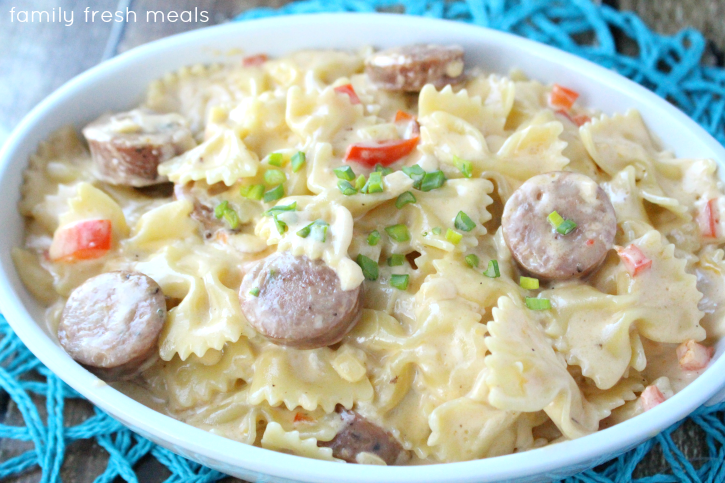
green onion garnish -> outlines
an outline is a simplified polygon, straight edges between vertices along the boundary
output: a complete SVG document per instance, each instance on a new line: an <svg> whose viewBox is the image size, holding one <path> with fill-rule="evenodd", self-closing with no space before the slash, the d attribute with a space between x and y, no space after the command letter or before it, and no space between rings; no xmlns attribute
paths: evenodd
<svg viewBox="0 0 725 483"><path fill-rule="evenodd" d="M217 219L221 219L224 215L225 212L229 209L228 202L227 200L224 200L215 207L214 211L214 215Z"/></svg>
<svg viewBox="0 0 725 483"><path fill-rule="evenodd" d="M277 214L273 217L275 225L280 235L284 234L287 230L288 228L287 224L283 221L278 219Z"/></svg>
<svg viewBox="0 0 725 483"><path fill-rule="evenodd" d="M249 186L244 186L240 188L240 194L244 197L257 201L261 200L264 194L264 185L247 185Z"/></svg>
<svg viewBox="0 0 725 483"><path fill-rule="evenodd" d="M240 223L237 212L230 208L226 210L223 216L225 220L233 230L238 228Z"/></svg>
<svg viewBox="0 0 725 483"><path fill-rule="evenodd" d="M383 166L379 163L375 165L374 171L376 172L380 172L383 176L387 176L387 175L392 173L393 169L386 167Z"/></svg>
<svg viewBox="0 0 725 483"><path fill-rule="evenodd" d="M576 229L577 225L574 221L566 219L562 224L557 227L557 232L563 235L567 235Z"/></svg>
<svg viewBox="0 0 725 483"><path fill-rule="evenodd" d="M564 222L564 218L555 211L553 211L553 212L549 214L547 218L550 223L553 227L555 229L556 229Z"/></svg>
<svg viewBox="0 0 725 483"><path fill-rule="evenodd" d="M406 225L402 224L396 224L398 225L389 226L385 228L385 230L391 239L397 242L404 242L410 240L410 234L408 229Z"/></svg>
<svg viewBox="0 0 725 483"><path fill-rule="evenodd" d="M283 184L276 187L264 193L263 197L263 201L266 203L280 199L285 195Z"/></svg>
<svg viewBox="0 0 725 483"><path fill-rule="evenodd" d="M313 239L319 241L323 243L326 242L326 235L330 225L322 220L316 220L312 225L312 231L311 235Z"/></svg>
<svg viewBox="0 0 725 483"><path fill-rule="evenodd" d="M355 194L359 191L354 188L352 184L348 181L341 179L337 182L338 188L342 194L346 196L350 196Z"/></svg>
<svg viewBox="0 0 725 483"><path fill-rule="evenodd" d="M278 205L267 210L264 213L265 216L273 216L280 213L284 212L295 211L297 207L297 202L295 201L288 205Z"/></svg>
<svg viewBox="0 0 725 483"><path fill-rule="evenodd" d="M266 184L271 186L278 185L286 181L286 177L284 173L280 170L274 169L270 169L272 170L267 170L264 174L264 180Z"/></svg>
<svg viewBox="0 0 725 483"><path fill-rule="evenodd" d="M254 287L248 292L255 297L258 297L260 292L260 290L258 287Z"/></svg>
<svg viewBox="0 0 725 483"><path fill-rule="evenodd" d="M483 274L484 275L490 278L496 278L500 277L499 265L498 264L497 260L490 260L487 269Z"/></svg>
<svg viewBox="0 0 725 483"><path fill-rule="evenodd" d="M354 184L355 189L360 190L362 190L366 183L366 179L364 175L360 174L355 181L355 186Z"/></svg>
<svg viewBox="0 0 725 483"><path fill-rule="evenodd" d="M350 166L342 166L334 169L333 171L337 178L342 180L351 181L355 180L355 175L353 171Z"/></svg>
<svg viewBox="0 0 725 483"><path fill-rule="evenodd" d="M379 274L378 269L378 264L369 258L359 253L356 260L357 264L361 267L363 274L367 280L373 281L377 279Z"/></svg>
<svg viewBox="0 0 725 483"><path fill-rule="evenodd" d="M296 234L301 237L304 238L308 237L311 232L312 223L308 225L297 231Z"/></svg>
<svg viewBox="0 0 725 483"><path fill-rule="evenodd" d="M465 259L466 263L472 268L477 268L479 265L480 261L478 256L474 254L470 254L465 257Z"/></svg>
<svg viewBox="0 0 725 483"><path fill-rule="evenodd" d="M302 168L306 161L306 156L304 152L299 151L294 155L293 155L291 159L291 164L292 170L295 174Z"/></svg>
<svg viewBox="0 0 725 483"><path fill-rule="evenodd" d="M412 203L416 203L416 199L413 193L409 191L407 191L399 195L395 203L396 208L401 209L407 204Z"/></svg>
<svg viewBox="0 0 725 483"><path fill-rule="evenodd" d="M387 262L388 266L401 266L403 265L405 260L405 256L401 254L393 254L388 258Z"/></svg>
<svg viewBox="0 0 725 483"><path fill-rule="evenodd" d="M456 245L461 241L463 235L460 233L453 230L449 228L446 233L445 238L450 242Z"/></svg>
<svg viewBox="0 0 725 483"><path fill-rule="evenodd" d="M277 167L281 167L284 161L284 159L282 153L271 153L268 158L268 162L269 164Z"/></svg>
<svg viewBox="0 0 725 483"><path fill-rule="evenodd" d="M521 275L520 280L520 286L525 289L528 290L534 290L539 288L539 280L535 278L526 277Z"/></svg>
<svg viewBox="0 0 725 483"><path fill-rule="evenodd" d="M472 163L459 157L454 154L453 159L454 165L461 171L466 178L472 178Z"/></svg>
<svg viewBox="0 0 725 483"><path fill-rule="evenodd" d="M414 181L413 186L416 190L421 188L421 184L426 173L419 165L414 165L410 167L403 167L402 171L407 175Z"/></svg>
<svg viewBox="0 0 725 483"><path fill-rule="evenodd" d="M436 235L440 235L442 232L442 228L440 227L434 227L432 230L433 234Z"/></svg>
<svg viewBox="0 0 725 483"><path fill-rule="evenodd" d="M367 238L367 241L368 245L372 246L376 246L380 240L382 238L381 237L380 233L376 230L375 230L369 234Z"/></svg>
<svg viewBox="0 0 725 483"><path fill-rule="evenodd" d="M454 226L458 229L466 232L470 232L477 225L473 222L469 216L462 211L459 211L456 217L454 222Z"/></svg>
<svg viewBox="0 0 725 483"><path fill-rule="evenodd" d="M409 280L409 274L398 275L400 274L392 274L390 280L390 285L400 290L406 290L408 286Z"/></svg>
<svg viewBox="0 0 725 483"><path fill-rule="evenodd" d="M422 180L420 190L426 192L439 188L443 185L446 180L444 173L440 170L439 170L428 173L425 174Z"/></svg>
<svg viewBox="0 0 725 483"><path fill-rule="evenodd" d="M362 188L361 192L370 194L375 193L383 192L383 188L382 173L378 172L371 172L367 182L363 188Z"/></svg>
<svg viewBox="0 0 725 483"><path fill-rule="evenodd" d="M547 310L551 308L551 304L549 299L541 298L525 297L525 303L528 308L532 310Z"/></svg>
<svg viewBox="0 0 725 483"><path fill-rule="evenodd" d="M557 232L563 235L566 235L570 233L575 229L576 229L577 225L574 221L565 219L555 211L554 211L548 215L547 219Z"/></svg>

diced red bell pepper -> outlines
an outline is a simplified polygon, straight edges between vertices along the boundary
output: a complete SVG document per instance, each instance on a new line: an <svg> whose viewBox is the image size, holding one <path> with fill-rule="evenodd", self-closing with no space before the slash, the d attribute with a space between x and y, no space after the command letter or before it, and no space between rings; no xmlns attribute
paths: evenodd
<svg viewBox="0 0 725 483"><path fill-rule="evenodd" d="M651 385L646 388L642 393L640 397L641 403L645 412L655 407L665 401L665 397L656 385Z"/></svg>
<svg viewBox="0 0 725 483"><path fill-rule="evenodd" d="M267 54L258 54L249 56L242 59L242 66L247 67L259 66L265 63L268 59Z"/></svg>
<svg viewBox="0 0 725 483"><path fill-rule="evenodd" d="M558 110L570 110L579 95L577 92L559 85L555 83L549 96L549 103L552 108Z"/></svg>
<svg viewBox="0 0 725 483"><path fill-rule="evenodd" d="M705 369L709 363L714 353L714 347L707 347L698 343L693 340L689 340L679 345L676 352L680 366L685 370L692 371Z"/></svg>
<svg viewBox="0 0 725 483"><path fill-rule="evenodd" d="M111 249L112 231L111 221L107 219L92 219L90 220L83 220L58 228L55 233L49 251L49 256L52 261L74 262L80 260L96 259L105 255Z"/></svg>
<svg viewBox="0 0 725 483"><path fill-rule="evenodd" d="M569 119L573 123L580 127L591 120L590 116L583 115L579 115L573 116L568 112L564 110L558 110L557 113L562 115Z"/></svg>
<svg viewBox="0 0 725 483"><path fill-rule="evenodd" d="M700 216L699 222L701 231L703 237L713 238L717 237L717 227L720 221L719 211L717 204L717 198L713 198L706 203Z"/></svg>
<svg viewBox="0 0 725 483"><path fill-rule="evenodd" d="M652 260L648 259L636 245L632 244L628 248L615 247L616 250L625 267L630 274L633 277L652 266Z"/></svg>
<svg viewBox="0 0 725 483"><path fill-rule="evenodd" d="M395 123L402 122L411 121L415 119L412 115L404 111L400 110L399 109L396 113L394 121Z"/></svg>
<svg viewBox="0 0 725 483"><path fill-rule="evenodd" d="M356 104L360 104L361 102L354 89L350 83L345 85L339 86L334 88L335 92L349 95L350 103L354 105Z"/></svg>
<svg viewBox="0 0 725 483"><path fill-rule="evenodd" d="M417 145L419 140L419 135L408 139L380 141L370 141L353 144L348 147L345 157L345 162L356 162L371 168L378 164L387 166L410 154Z"/></svg>

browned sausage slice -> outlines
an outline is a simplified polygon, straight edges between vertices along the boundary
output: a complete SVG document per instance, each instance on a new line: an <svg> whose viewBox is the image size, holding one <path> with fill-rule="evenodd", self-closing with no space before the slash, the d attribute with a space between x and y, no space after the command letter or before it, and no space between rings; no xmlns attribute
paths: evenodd
<svg viewBox="0 0 725 483"><path fill-rule="evenodd" d="M287 252L277 252L256 263L244 277L239 294L242 310L249 322L257 331L277 344L306 349L328 346L340 341L362 316L362 286L348 291L342 291L338 275L321 260L313 261L304 256L296 257Z"/></svg>
<svg viewBox="0 0 725 483"><path fill-rule="evenodd" d="M137 109L128 112L104 115L84 128L83 133L88 142L96 169L97 178L110 184L140 187L166 182L166 178L158 175L157 168L159 164L180 154L194 147L195 142L184 118L178 114L162 114L143 109Z"/></svg>
<svg viewBox="0 0 725 483"><path fill-rule="evenodd" d="M355 412L343 409L340 413L344 424L342 428L330 442L318 442L318 446L330 447L333 451L333 456L351 463L357 463L359 453L370 453L380 458L388 465L402 464L408 460L410 455L392 435Z"/></svg>
<svg viewBox="0 0 725 483"><path fill-rule="evenodd" d="M427 84L432 84L439 89L449 84L455 84L463 80L464 62L464 51L460 46L454 45L449 46L416 44L407 46L393 48L376 53L368 57L365 62L365 70L371 80L382 89L394 91L418 92Z"/></svg>
<svg viewBox="0 0 725 483"><path fill-rule="evenodd" d="M88 280L72 292L62 313L57 336L61 345L72 358L103 379L112 380L129 378L145 368L147 362L154 359L157 349L157 342L167 314L164 294L158 284L150 278L140 273L124 271L103 273Z"/></svg>
<svg viewBox="0 0 725 483"><path fill-rule="evenodd" d="M208 240L212 238L217 231L225 228L225 224L222 220L215 218L214 211L217 202L212 199L212 193L205 189L195 186L194 183L188 183L183 185L179 184L174 185L174 197L178 200L187 200L191 202L193 206L193 210L190 216L200 224L200 229L202 237Z"/></svg>
<svg viewBox="0 0 725 483"><path fill-rule="evenodd" d="M595 181L582 174L567 172L551 172L532 177L517 190L506 203L502 218L503 236L514 258L524 270L542 279L561 280L585 276L595 270L604 259L608 250L612 248L617 226L615 211L607 195ZM566 236L558 233L547 218L555 211L562 217L576 223L576 228Z"/></svg>

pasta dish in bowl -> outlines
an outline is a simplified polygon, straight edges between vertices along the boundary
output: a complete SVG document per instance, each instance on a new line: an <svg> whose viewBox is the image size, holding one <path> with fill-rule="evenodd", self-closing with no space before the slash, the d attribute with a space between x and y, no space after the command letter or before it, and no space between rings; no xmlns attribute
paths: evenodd
<svg viewBox="0 0 725 483"><path fill-rule="evenodd" d="M152 82L138 107L104 113L81 129L63 127L43 142L26 169L19 208L26 221L24 241L12 251L14 263L28 291L44 306L48 331L73 359L119 391L157 411L214 434L251 445L319 460L388 466L459 462L519 453L591 435L642 414L680 392L707 369L723 330L723 194L715 160L667 151L636 109L603 114L565 81L546 84L515 69L501 72L469 59L467 47L443 42L396 45L386 49L309 50L249 55L231 61L184 66Z"/></svg>

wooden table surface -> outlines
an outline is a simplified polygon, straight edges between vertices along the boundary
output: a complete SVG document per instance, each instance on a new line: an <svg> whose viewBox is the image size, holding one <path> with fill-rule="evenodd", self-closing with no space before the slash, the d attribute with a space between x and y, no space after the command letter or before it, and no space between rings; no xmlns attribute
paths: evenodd
<svg viewBox="0 0 725 483"><path fill-rule="evenodd" d="M141 44L169 35L223 22L245 10L259 6L280 6L288 0L97 0L84 2L73 0L0 0L0 145L25 114L47 95L71 78L104 60ZM708 62L722 63L725 46L725 0L604 0L610 6L637 11L650 26L664 33L671 33L687 26L698 28L711 40ZM108 458L105 450L94 443L84 441L70 445L61 475L63 481L69 483L91 483L104 469ZM14 6L18 10L51 10L58 7L74 12L74 23L70 27L59 23L26 23L10 22L9 10ZM708 453L701 430L694 424L686 424L674 435L678 445L697 466ZM181 11L195 8L210 11L210 21L205 23L145 22L147 10ZM126 7L137 14L138 22L125 24L80 21L86 6L99 11L126 11ZM163 481L170 473L151 457L137 465L139 481L148 482ZM668 467L660 450L655 450L640 464L635 473L636 477L657 473ZM23 425L22 418L13 402L0 390L0 424ZM68 401L65 413L67 424L77 424L92 414L92 405L83 401ZM0 438L0 462L27 451L32 446ZM32 471L11 479L7 483L27 483L39 481L40 471ZM45 405L41 403L37 405L42 412Z"/></svg>

